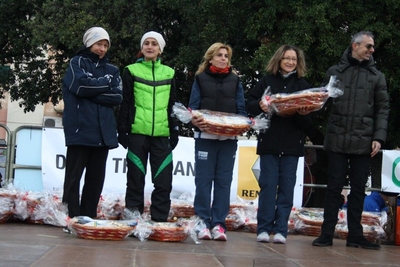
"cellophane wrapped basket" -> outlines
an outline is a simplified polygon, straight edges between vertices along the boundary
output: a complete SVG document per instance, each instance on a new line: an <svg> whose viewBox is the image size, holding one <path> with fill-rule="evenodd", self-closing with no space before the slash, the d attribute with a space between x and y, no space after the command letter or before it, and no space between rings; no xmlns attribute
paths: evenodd
<svg viewBox="0 0 400 267"><path fill-rule="evenodd" d="M148 238L150 240L169 242L176 242L183 241L187 238L188 234L185 230L185 226L179 223L171 222L154 222L150 223L151 233Z"/></svg>
<svg viewBox="0 0 400 267"><path fill-rule="evenodd" d="M189 218L195 215L193 203L194 201L194 195L193 193L185 192L177 198L172 198L171 200L170 215L171 218Z"/></svg>
<svg viewBox="0 0 400 267"><path fill-rule="evenodd" d="M306 224L299 220L300 221L296 221L295 226L295 228L297 233L309 236L320 236L321 232L321 226L316 225Z"/></svg>
<svg viewBox="0 0 400 267"><path fill-rule="evenodd" d="M296 210L294 213L298 220L302 222L303 224L308 225L312 225L320 227L322 225L323 221L323 214L324 212L322 208L303 208Z"/></svg>
<svg viewBox="0 0 400 267"><path fill-rule="evenodd" d="M206 132L219 135L230 136L236 136L241 135L250 129L252 123L250 119L246 117L241 115L222 112L213 111L209 110L193 110L192 113L193 116L203 117L205 122L207 123L208 129Z"/></svg>
<svg viewBox="0 0 400 267"><path fill-rule="evenodd" d="M14 210L16 195L17 193L14 191L1 188L0 191L0 223L6 223L14 214L15 210Z"/></svg>
<svg viewBox="0 0 400 267"><path fill-rule="evenodd" d="M384 238L386 234L385 233L382 227L378 226L362 225L363 227L363 235L368 241L373 242L381 238ZM347 225L338 225L337 224L335 233L339 236L340 239L342 239L346 240L348 236L348 230Z"/></svg>
<svg viewBox="0 0 400 267"><path fill-rule="evenodd" d="M252 218L252 219L247 220L244 225L245 229L246 229L250 232L253 233L257 233L257 228L258 224L257 223L257 219Z"/></svg>
<svg viewBox="0 0 400 267"><path fill-rule="evenodd" d="M282 116L289 116L295 114L299 108L306 108L311 111L316 111L322 108L329 96L328 92L317 89L312 90L305 90L301 92L292 94L277 94L272 96L270 102L276 113Z"/></svg>
<svg viewBox="0 0 400 267"><path fill-rule="evenodd" d="M270 121L263 113L251 119L245 116L237 114L231 113L221 112L204 109L192 110L187 109L182 103L175 103L172 108L172 116L184 123L188 123L195 117L203 118L203 121L207 127L202 128L202 131L213 134L221 135L226 136L237 136L241 135L246 132L251 128L255 130L264 130L269 127Z"/></svg>
<svg viewBox="0 0 400 267"><path fill-rule="evenodd" d="M312 88L300 91L293 93L280 93L271 95L270 90L270 86L266 89L262 98L270 108L270 113L276 113L282 116L290 116L295 114L298 110L302 108L307 108L308 112L316 111L322 108L330 96L334 98L343 95L343 90L341 89L340 80L337 79L336 76L331 76L328 84L324 87L316 88Z"/></svg>
<svg viewBox="0 0 400 267"><path fill-rule="evenodd" d="M45 194L41 192L26 191L24 192L22 191L17 194L17 196L15 200L15 213L13 217L16 219L23 221L27 223L40 224L44 224L43 220L38 218L34 219L32 216L34 213L35 209L42 201L45 195Z"/></svg>
<svg viewBox="0 0 400 267"><path fill-rule="evenodd" d="M245 222L239 216L235 215L228 215L228 216L225 221L226 226L228 231L235 231L243 229L244 227Z"/></svg>
<svg viewBox="0 0 400 267"><path fill-rule="evenodd" d="M79 216L71 219L68 226L70 230L80 238L95 240L112 240L117 241L122 240L133 233L135 229L135 222L129 222L106 220L94 220L88 217L83 216Z"/></svg>
<svg viewBox="0 0 400 267"><path fill-rule="evenodd" d="M184 218L188 218L195 215L194 210L193 204L191 203L177 202L173 202L175 203L171 203L170 214L171 212L171 217Z"/></svg>

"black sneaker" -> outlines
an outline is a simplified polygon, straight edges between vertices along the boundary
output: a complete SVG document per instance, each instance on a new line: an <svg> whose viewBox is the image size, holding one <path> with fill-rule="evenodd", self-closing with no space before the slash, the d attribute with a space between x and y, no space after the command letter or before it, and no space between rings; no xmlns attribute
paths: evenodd
<svg viewBox="0 0 400 267"><path fill-rule="evenodd" d="M363 237L355 240L347 240L346 245L348 247L361 247L365 249L379 250L381 247L379 244L372 242L369 241Z"/></svg>
<svg viewBox="0 0 400 267"><path fill-rule="evenodd" d="M71 230L68 229L68 227L63 227L63 232L68 233L66 234L71 234Z"/></svg>
<svg viewBox="0 0 400 267"><path fill-rule="evenodd" d="M332 246L333 244L333 237L325 234L321 234L318 238L313 241L312 244L314 246L324 247L328 246Z"/></svg>

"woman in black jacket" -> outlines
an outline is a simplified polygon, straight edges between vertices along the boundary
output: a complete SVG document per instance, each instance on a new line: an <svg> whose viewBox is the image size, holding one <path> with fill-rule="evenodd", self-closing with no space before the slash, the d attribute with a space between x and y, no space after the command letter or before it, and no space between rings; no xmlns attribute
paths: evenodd
<svg viewBox="0 0 400 267"><path fill-rule="evenodd" d="M257 219L258 223L257 236L257 242L270 242L270 234L274 234L273 243L286 243L288 227L288 220L293 204L293 198L297 167L299 157L303 156L305 139L304 128L311 124L307 109L299 109L295 115L289 116L282 116L278 114L272 115L270 126L268 130L259 134L257 149L257 153L260 157L260 169L259 184L260 188ZM263 112L269 112L270 107L261 99L265 91L269 86L271 94L286 93L288 94L311 88L305 80L306 67L304 54L299 48L289 45L282 45L275 53L268 63L266 70L268 74L263 77L251 92L247 101L247 109L251 116L256 116Z"/></svg>

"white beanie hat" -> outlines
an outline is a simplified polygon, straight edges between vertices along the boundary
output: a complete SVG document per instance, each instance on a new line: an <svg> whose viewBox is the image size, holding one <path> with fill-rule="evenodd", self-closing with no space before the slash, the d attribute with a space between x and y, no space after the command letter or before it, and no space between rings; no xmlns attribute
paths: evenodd
<svg viewBox="0 0 400 267"><path fill-rule="evenodd" d="M101 27L92 27L86 31L83 37L83 42L86 47L90 47L91 46L95 43L101 40L107 40L110 48L111 44L109 36L109 35L106 30Z"/></svg>
<svg viewBox="0 0 400 267"><path fill-rule="evenodd" d="M144 34L141 39L140 46L142 49L144 41L148 38L153 38L157 41L160 48L160 52L162 53L164 48L166 44L164 39L162 35L156 32L152 31L151 31Z"/></svg>

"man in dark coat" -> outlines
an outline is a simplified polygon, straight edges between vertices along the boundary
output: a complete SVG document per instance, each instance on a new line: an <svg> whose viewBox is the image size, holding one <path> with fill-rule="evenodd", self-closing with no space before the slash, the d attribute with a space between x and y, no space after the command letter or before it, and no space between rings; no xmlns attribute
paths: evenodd
<svg viewBox="0 0 400 267"><path fill-rule="evenodd" d="M331 100L331 111L324 142L324 150L328 152L329 164L328 171L329 175L324 210L324 221L321 228L321 234L312 244L316 246L331 246L341 200L341 192L348 174L350 181L351 191L348 197L347 222L349 231L346 246L353 247L360 247L368 249L379 249L380 245L367 241L363 235L363 228L360 222L362 213L365 194L365 186L369 175L371 158L377 154L386 139L388 122L389 106L387 87L384 75L376 69L372 55L374 51L374 37L371 32L363 31L354 35L351 41L350 47L346 49L339 63L329 68L323 81L327 83L332 75L336 75L344 87L344 95Z"/></svg>

